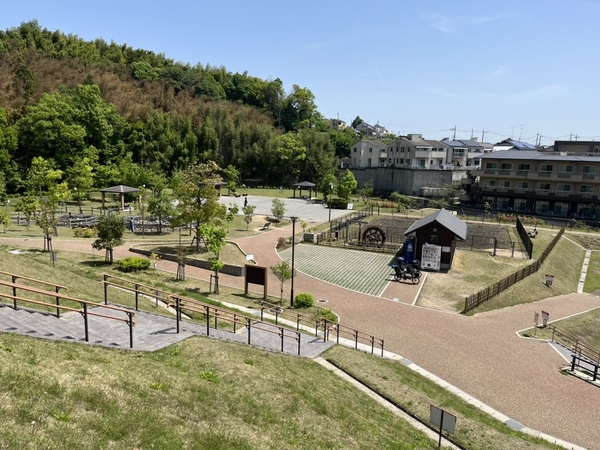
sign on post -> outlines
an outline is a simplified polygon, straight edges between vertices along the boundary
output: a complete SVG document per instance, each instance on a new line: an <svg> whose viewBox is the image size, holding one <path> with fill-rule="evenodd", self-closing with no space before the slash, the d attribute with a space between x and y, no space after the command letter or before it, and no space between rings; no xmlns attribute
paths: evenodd
<svg viewBox="0 0 600 450"><path fill-rule="evenodd" d="M546 286L552 286L554 279L554 275L546 274L545 277Z"/></svg>
<svg viewBox="0 0 600 450"><path fill-rule="evenodd" d="M535 323L534 332L534 337L536 336L539 320L539 315L537 311L535 311L534 314L534 325Z"/></svg>
<svg viewBox="0 0 600 450"><path fill-rule="evenodd" d="M439 428L439 436L438 449L441 448L442 431L444 430L451 434L455 434L456 424L456 416L453 415L443 410L432 405L430 405L430 423Z"/></svg>
<svg viewBox="0 0 600 450"><path fill-rule="evenodd" d="M549 319L549 313L545 311L542 311L542 317L543 327L546 327Z"/></svg>

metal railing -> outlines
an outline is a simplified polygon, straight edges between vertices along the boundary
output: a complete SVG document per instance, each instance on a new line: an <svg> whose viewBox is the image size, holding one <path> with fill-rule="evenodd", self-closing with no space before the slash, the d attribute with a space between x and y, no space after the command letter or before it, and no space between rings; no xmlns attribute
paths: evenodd
<svg viewBox="0 0 600 450"><path fill-rule="evenodd" d="M0 281L0 286L11 288L12 292L10 294L4 293L0 293L0 297L13 300L13 308L17 311L19 302L48 307L56 310L56 317L60 319L60 311L66 311L77 312L81 314L84 320L84 325L85 341L89 343L89 323L88 316L94 316L124 322L129 326L129 334L130 348L133 348L133 326L135 325L134 318L135 312L124 308L110 305L105 305L72 297L56 292L49 291L11 282ZM52 304L42 300L36 300L17 295L19 290L44 297L53 297L56 303ZM128 317L124 318L88 310L91 307L99 307L113 311L123 313ZM62 302L74 302L79 304L81 308L76 308L59 303ZM45 284L52 285L50 282ZM13 276L20 278L18 275Z"/></svg>

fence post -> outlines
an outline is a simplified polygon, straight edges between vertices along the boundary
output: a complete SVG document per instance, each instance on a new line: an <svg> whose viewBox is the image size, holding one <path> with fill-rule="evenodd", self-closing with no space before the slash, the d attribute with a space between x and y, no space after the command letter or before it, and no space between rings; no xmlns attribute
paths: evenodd
<svg viewBox="0 0 600 450"><path fill-rule="evenodd" d="M56 307L57 313L57 318L60 318L60 314L59 301L60 300L58 296L56 296L56 301L57 309ZM60 290L60 288L59 286L55 286L55 292L58 294Z"/></svg>
<svg viewBox="0 0 600 450"><path fill-rule="evenodd" d="M87 303L83 302L84 320L85 340L87 342L89 342L89 335L88 322L87 307Z"/></svg>
<svg viewBox="0 0 600 450"><path fill-rule="evenodd" d="M13 275L12 277L13 289L13 302L14 310L17 310L17 290L16 286L14 286L16 283L17 277Z"/></svg>

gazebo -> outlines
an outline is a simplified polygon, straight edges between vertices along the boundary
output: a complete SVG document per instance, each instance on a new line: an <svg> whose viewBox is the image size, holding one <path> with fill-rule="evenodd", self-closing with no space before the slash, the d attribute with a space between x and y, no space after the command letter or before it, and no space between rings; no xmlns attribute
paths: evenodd
<svg viewBox="0 0 600 450"><path fill-rule="evenodd" d="M139 192L139 189L122 185L110 187L109 188L101 189L100 191L102 195L102 208L106 207L105 206L105 197L106 193L120 194L121 206L121 210L125 209L124 208L124 195L127 193Z"/></svg>
<svg viewBox="0 0 600 450"><path fill-rule="evenodd" d="M302 181L304 182L300 182L293 185L294 193L293 191L293 196L295 199L296 195L296 189L299 189L300 193L299 195L302 196L302 192L303 188L304 190L308 189L309 191L309 198L312 198L312 193L313 187L314 189L316 185L314 183L306 181ZM316 188L315 190L315 195L316 193Z"/></svg>

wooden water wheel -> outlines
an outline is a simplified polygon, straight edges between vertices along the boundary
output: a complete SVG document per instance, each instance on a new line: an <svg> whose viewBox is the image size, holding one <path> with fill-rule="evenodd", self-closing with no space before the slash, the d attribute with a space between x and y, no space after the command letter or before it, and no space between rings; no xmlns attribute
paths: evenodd
<svg viewBox="0 0 600 450"><path fill-rule="evenodd" d="M375 226L371 226L366 229L363 233L362 238L364 245L371 245L379 247L383 246L385 242L385 235L384 231L380 228Z"/></svg>

